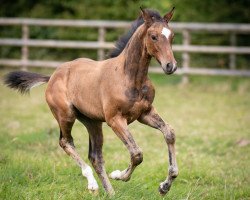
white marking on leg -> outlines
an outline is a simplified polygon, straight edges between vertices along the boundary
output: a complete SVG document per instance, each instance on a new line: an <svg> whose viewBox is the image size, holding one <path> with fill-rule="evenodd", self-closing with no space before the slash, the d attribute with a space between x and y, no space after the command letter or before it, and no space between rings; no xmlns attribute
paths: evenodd
<svg viewBox="0 0 250 200"><path fill-rule="evenodd" d="M88 167L82 168L82 172L83 176L85 176L87 178L88 182L88 189L91 190L98 190L98 186L97 182L94 177L93 174L93 172L91 168L89 167L91 166L86 166Z"/></svg>
<svg viewBox="0 0 250 200"><path fill-rule="evenodd" d="M123 176L125 175L127 170L126 169L122 171L118 170L113 171L109 176L111 178L116 180L120 180L124 178Z"/></svg>
<svg viewBox="0 0 250 200"><path fill-rule="evenodd" d="M110 178L115 179L120 179L122 174L122 172L120 170L116 170L114 171L110 174Z"/></svg>
<svg viewBox="0 0 250 200"><path fill-rule="evenodd" d="M171 31L167 28L165 26L162 30L161 34L163 34L168 40L171 34Z"/></svg>

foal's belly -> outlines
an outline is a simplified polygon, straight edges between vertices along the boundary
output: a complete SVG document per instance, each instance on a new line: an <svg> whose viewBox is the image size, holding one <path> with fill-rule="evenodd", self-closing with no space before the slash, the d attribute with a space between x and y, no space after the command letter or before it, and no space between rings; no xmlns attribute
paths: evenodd
<svg viewBox="0 0 250 200"><path fill-rule="evenodd" d="M82 86L71 98L71 102L82 114L91 119L94 119L100 121L104 121L104 117L102 103L100 99L100 95L98 90L96 89L85 87Z"/></svg>

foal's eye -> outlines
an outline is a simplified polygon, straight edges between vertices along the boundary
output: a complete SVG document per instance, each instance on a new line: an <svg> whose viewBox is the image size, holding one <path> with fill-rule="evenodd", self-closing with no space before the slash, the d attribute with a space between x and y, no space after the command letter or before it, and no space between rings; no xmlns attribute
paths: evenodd
<svg viewBox="0 0 250 200"><path fill-rule="evenodd" d="M157 37L154 35L152 35L151 38L153 41L157 41Z"/></svg>

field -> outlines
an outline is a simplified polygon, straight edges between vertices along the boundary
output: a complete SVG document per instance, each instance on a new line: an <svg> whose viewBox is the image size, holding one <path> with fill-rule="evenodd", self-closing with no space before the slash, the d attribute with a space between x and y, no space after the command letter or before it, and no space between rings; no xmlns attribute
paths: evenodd
<svg viewBox="0 0 250 200"><path fill-rule="evenodd" d="M177 76L150 75L156 88L155 106L163 118L173 126L176 132L177 159L180 172L170 191L164 198L158 194L159 183L165 179L168 166L167 147L164 141L162 134L158 131L135 122L129 127L135 139L144 153L144 161L135 171L130 181L126 183L110 180L117 194L110 199L122 200L147 199L250 199L250 78L190 76L190 84L184 86L180 84L181 77ZM0 112L1 116L0 125L0 199L66 199L108 199L101 186L98 195L94 196L88 192L86 179L82 177L81 172L75 163L58 145L59 129L45 102L44 93L46 85L33 89L29 95L22 96L0 84ZM105 138L104 151L105 164L108 172L118 169L126 168L130 160L128 152L121 142L106 124L103 125ZM87 159L88 145L88 136L84 127L78 121L73 128L73 135L77 149L84 159L89 163ZM6 70L0 70L0 76L8 72Z"/></svg>

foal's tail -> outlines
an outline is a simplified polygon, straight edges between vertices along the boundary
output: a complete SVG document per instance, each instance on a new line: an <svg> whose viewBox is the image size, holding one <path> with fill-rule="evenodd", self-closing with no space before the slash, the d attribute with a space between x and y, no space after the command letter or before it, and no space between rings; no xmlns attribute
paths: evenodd
<svg viewBox="0 0 250 200"><path fill-rule="evenodd" d="M14 71L16 72L11 72L4 76L4 84L9 87L18 91L23 94L29 92L31 88L38 86L49 81L50 77L50 76L41 75L41 74L34 73L23 71Z"/></svg>

